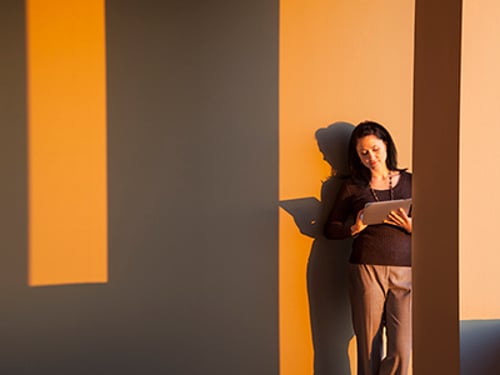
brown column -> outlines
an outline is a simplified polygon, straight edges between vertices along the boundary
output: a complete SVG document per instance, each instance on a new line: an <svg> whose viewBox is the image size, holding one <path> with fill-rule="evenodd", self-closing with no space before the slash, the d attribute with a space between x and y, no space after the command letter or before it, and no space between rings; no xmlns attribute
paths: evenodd
<svg viewBox="0 0 500 375"><path fill-rule="evenodd" d="M414 375L459 374L459 296L458 292L459 216L459 136L460 80L461 16L462 0L416 0L415 42L414 121L414 193L413 280L414 290Z"/></svg>

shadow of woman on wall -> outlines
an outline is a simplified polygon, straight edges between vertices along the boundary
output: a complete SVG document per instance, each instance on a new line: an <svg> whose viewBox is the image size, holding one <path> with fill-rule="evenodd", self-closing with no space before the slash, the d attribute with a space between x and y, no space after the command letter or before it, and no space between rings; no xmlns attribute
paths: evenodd
<svg viewBox="0 0 500 375"><path fill-rule="evenodd" d="M324 225L333 205L340 186L349 173L347 161L348 142L354 126L344 122L336 122L325 128L318 129L315 134L318 146L326 162L332 167L332 175L321 185L321 200L311 197L282 201L281 206L292 215L301 233L310 237L314 238L307 265L307 282L311 328L314 348L314 375L351 374L348 352L349 344L353 334L350 312L347 281L347 267L351 246L351 240L329 240L324 237L323 232Z"/></svg>

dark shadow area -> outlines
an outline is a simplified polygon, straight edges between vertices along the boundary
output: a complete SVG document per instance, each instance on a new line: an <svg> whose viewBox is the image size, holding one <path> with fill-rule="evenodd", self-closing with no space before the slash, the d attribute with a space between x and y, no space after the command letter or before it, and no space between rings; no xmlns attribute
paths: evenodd
<svg viewBox="0 0 500 375"><path fill-rule="evenodd" d="M336 196L344 178L348 175L347 156L348 141L354 125L342 122L337 122L325 128L319 129L316 133L317 144L326 161L332 168L332 175L321 186L321 202L312 197L284 201L280 202L280 206L293 216L295 222L301 233L314 239L308 261L307 270L307 282L310 310L310 317L314 351L314 375L350 374L350 366L348 354L348 346L353 334L348 293L347 274L348 259L351 249L351 240L334 241L326 239L323 235L324 224L332 208Z"/></svg>
<svg viewBox="0 0 500 375"><path fill-rule="evenodd" d="M460 321L460 375L491 374L500 374L500 320L472 320L470 321Z"/></svg>
<svg viewBox="0 0 500 375"><path fill-rule="evenodd" d="M3 177L0 186L0 296L3 302L0 314L0 374L31 375L114 375L161 374L277 375L279 371L278 320L278 214L275 202L278 195L278 2L261 1L106 0L107 53L108 131L109 284L28 288L27 283L28 248L26 55L25 48L25 13L23 1L8 0L0 2L0 169Z"/></svg>

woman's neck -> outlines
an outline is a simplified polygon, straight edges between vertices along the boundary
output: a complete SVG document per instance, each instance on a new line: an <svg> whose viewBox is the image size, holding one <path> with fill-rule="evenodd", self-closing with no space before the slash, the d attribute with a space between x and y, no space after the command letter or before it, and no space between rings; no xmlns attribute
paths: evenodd
<svg viewBox="0 0 500 375"><path fill-rule="evenodd" d="M372 170L371 172L371 176L372 180L382 180L388 178L388 177L390 174L390 170L387 168L382 168L378 170Z"/></svg>

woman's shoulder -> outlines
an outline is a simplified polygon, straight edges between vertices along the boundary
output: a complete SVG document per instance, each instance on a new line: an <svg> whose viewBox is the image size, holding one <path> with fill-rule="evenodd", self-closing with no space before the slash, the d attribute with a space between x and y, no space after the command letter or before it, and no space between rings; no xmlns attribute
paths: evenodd
<svg viewBox="0 0 500 375"><path fill-rule="evenodd" d="M362 190L367 187L362 185L364 184L363 183L357 179L351 176L344 180L342 187L343 190L347 190L348 191L352 194L356 194L358 191Z"/></svg>
<svg viewBox="0 0 500 375"><path fill-rule="evenodd" d="M411 196L412 184L412 173L407 171L408 170L400 170L400 181L398 184L400 190L408 192Z"/></svg>
<svg viewBox="0 0 500 375"><path fill-rule="evenodd" d="M411 181L412 179L412 173L407 170L407 169L403 169L399 171L400 174L403 179Z"/></svg>
<svg viewBox="0 0 500 375"><path fill-rule="evenodd" d="M409 170L405 168L405 169L400 170L400 173L411 177L412 175L412 174Z"/></svg>
<svg viewBox="0 0 500 375"><path fill-rule="evenodd" d="M400 178L403 180L411 180L412 173L410 171L409 173L407 169L397 169L396 171L396 175L399 174Z"/></svg>

